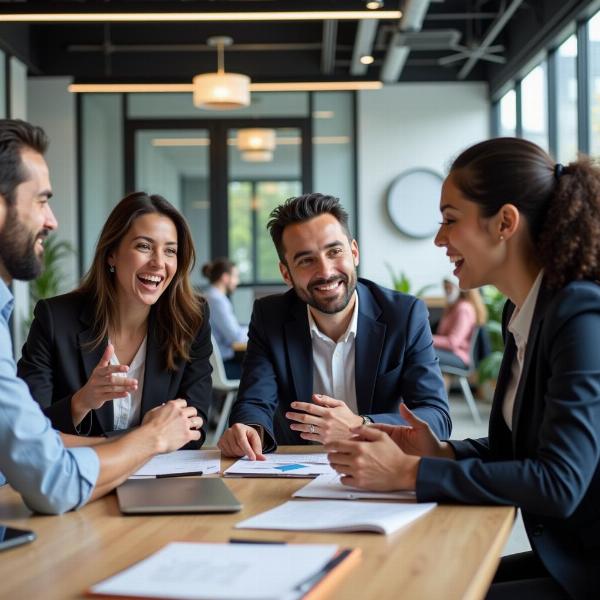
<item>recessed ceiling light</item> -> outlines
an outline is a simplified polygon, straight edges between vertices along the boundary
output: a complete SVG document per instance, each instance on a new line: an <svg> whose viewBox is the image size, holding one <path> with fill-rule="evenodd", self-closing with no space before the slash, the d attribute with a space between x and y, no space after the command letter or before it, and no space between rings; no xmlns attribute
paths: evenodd
<svg viewBox="0 0 600 600"><path fill-rule="evenodd" d="M333 110L317 110L313 111L313 118L318 119L329 119L333 118L335 114Z"/></svg>
<svg viewBox="0 0 600 600"><path fill-rule="evenodd" d="M376 10L382 8L384 4L384 0L370 0L366 2L366 8L370 10Z"/></svg>
<svg viewBox="0 0 600 600"><path fill-rule="evenodd" d="M374 57L370 55L364 55L360 57L360 61L362 64L369 65L373 63L374 61Z"/></svg>

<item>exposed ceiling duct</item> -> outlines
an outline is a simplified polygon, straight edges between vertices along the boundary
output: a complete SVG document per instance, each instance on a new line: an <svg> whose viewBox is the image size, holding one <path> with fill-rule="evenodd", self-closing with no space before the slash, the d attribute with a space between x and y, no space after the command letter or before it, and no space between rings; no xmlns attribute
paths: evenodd
<svg viewBox="0 0 600 600"><path fill-rule="evenodd" d="M377 32L378 22L364 20L359 22L354 44L350 72L351 76L362 76L366 74L368 69L368 65L360 61L361 57L372 55L373 46L375 38Z"/></svg>
<svg viewBox="0 0 600 600"><path fill-rule="evenodd" d="M430 4L430 0L405 0L402 9L402 17L399 23L399 30L392 35L383 64L380 77L383 82L388 83L393 83L397 82L410 52L410 48L402 43L404 39L402 35L407 32L416 32L420 31L428 9Z"/></svg>

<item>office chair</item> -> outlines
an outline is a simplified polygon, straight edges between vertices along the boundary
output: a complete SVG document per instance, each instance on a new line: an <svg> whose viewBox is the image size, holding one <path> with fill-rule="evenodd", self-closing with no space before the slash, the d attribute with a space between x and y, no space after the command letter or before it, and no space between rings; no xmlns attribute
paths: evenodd
<svg viewBox="0 0 600 600"><path fill-rule="evenodd" d="M213 369L212 376L212 386L214 391L224 393L225 395L217 422L215 431L209 441L209 445L216 445L225 430L227 426L228 418L239 387L240 379L229 379L226 374L222 357L214 336L211 336L213 351L210 358L210 363Z"/></svg>
<svg viewBox="0 0 600 600"><path fill-rule="evenodd" d="M468 378L476 373L478 352L478 346L481 327L477 326L473 331L470 344L470 357L469 366L464 368L453 366L440 364L440 368L443 374L452 375L458 379L463 395L466 401L474 421L477 425L481 424L481 418L474 398L470 388Z"/></svg>

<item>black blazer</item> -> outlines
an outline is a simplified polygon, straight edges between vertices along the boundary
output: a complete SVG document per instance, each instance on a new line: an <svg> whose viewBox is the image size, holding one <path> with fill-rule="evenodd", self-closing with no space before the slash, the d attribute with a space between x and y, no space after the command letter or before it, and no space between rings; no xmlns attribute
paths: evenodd
<svg viewBox="0 0 600 600"><path fill-rule="evenodd" d="M444 385L434 349L425 305L416 298L381 287L365 279L359 279L357 286L359 305L355 351L355 386L359 413L369 415L375 422L403 423L398 411L399 402L403 401L419 416L429 422L433 430L445 440L450 434L451 425ZM284 417L293 401L311 402L313 375L312 345L305 302L301 301L292 289L285 294L269 296L255 302L249 330L249 338L237 400L231 412L230 423L261 424L268 438L265 442L265 451L272 450L275 444L307 444L290 426L290 421Z"/></svg>
<svg viewBox="0 0 600 600"><path fill-rule="evenodd" d="M541 286L527 344L522 374L515 400L511 432L504 422L502 406L516 348L513 336L506 329L515 306L508 302L504 312L503 324L506 346L490 417L489 438L452 442L458 461L424 458L420 464L417 481L418 501L432 501L515 505L521 508L525 526L532 548L552 575L575 599L600 598L600 378L600 286L590 282L573 282L555 294Z"/></svg>
<svg viewBox="0 0 600 600"><path fill-rule="evenodd" d="M106 341L94 349L87 345L94 339L93 320L93 300L75 291L51 299L39 301L35 308L33 322L18 365L18 375L26 381L33 397L40 405L56 429L69 434L77 434L71 415L71 398L88 380L106 348ZM212 352L208 308L205 302L203 323L192 345L190 362L178 361L178 369L172 372L165 367L162 351L155 334L155 310L151 309L149 317L141 415L169 400L183 398L196 408L206 426L211 402L211 368L209 360ZM106 435L113 431L113 404L109 401L85 419L80 429L89 435Z"/></svg>

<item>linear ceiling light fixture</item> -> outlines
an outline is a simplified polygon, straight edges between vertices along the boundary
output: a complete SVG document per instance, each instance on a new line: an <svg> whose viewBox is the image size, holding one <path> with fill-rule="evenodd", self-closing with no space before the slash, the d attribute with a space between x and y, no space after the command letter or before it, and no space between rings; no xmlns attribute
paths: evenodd
<svg viewBox="0 0 600 600"><path fill-rule="evenodd" d="M245 107L250 105L250 78L246 75L235 73L226 73L224 69L224 46L230 46L233 42L232 38L223 36L215 36L207 40L208 45L217 48L218 60L218 69L216 73L208 73L196 75L193 79L193 102L196 107L211 110L231 110Z"/></svg>
<svg viewBox="0 0 600 600"><path fill-rule="evenodd" d="M0 13L0 22L6 23L13 22L36 23L55 22L224 22L263 21L313 21L336 20L389 20L400 19L402 15L401 11L395 10L382 11L364 10L346 11L301 11L259 12L199 12L145 13L141 12L117 13L10 13Z"/></svg>
<svg viewBox="0 0 600 600"><path fill-rule="evenodd" d="M263 83L250 83L249 88L250 92L283 92L306 91L343 91L366 90L375 90L383 88L383 83L379 81L332 81L328 82L285 82ZM68 90L73 93L193 93L193 84L189 83L80 83L68 85Z"/></svg>

